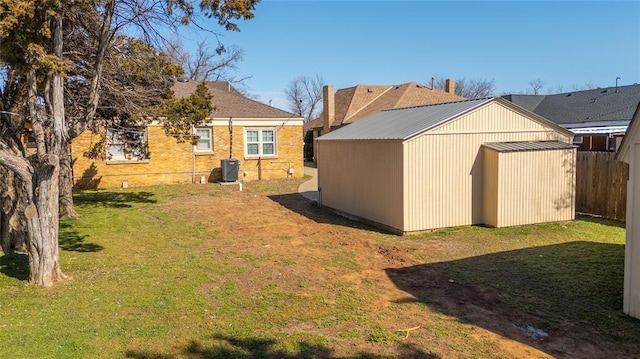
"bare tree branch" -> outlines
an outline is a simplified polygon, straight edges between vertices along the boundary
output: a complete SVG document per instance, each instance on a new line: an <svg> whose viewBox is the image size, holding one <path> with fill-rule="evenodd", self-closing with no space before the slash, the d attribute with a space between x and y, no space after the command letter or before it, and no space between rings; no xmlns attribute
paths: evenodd
<svg viewBox="0 0 640 359"><path fill-rule="evenodd" d="M214 51L211 50L205 41L198 42L195 53L190 54L185 50L179 39L175 38L165 42L162 48L165 53L177 64L183 67L189 79L195 81L225 81L236 84L242 83L247 77L237 79L238 64L244 60L244 50L235 45L230 46L228 48L219 43Z"/></svg>
<svg viewBox="0 0 640 359"><path fill-rule="evenodd" d="M455 93L456 95L471 99L489 97L495 95L495 80L479 79L474 79L460 78L455 80ZM435 88L442 90L445 90L446 79L442 77L435 77Z"/></svg>
<svg viewBox="0 0 640 359"><path fill-rule="evenodd" d="M320 108L319 104L321 104L323 99L323 94L324 78L318 74L313 77L302 75L290 81L289 85L284 91L287 98L290 110L296 115L304 117L304 121L309 121L319 116Z"/></svg>
<svg viewBox="0 0 640 359"><path fill-rule="evenodd" d="M540 78L529 81L528 86L529 84L529 90L528 88L527 93L535 95L539 95L540 94L540 90L544 87L544 83Z"/></svg>

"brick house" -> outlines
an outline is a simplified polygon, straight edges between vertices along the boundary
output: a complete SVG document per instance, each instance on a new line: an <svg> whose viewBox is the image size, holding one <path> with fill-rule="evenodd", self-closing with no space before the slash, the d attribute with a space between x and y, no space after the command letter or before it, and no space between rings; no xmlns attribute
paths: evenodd
<svg viewBox="0 0 640 359"><path fill-rule="evenodd" d="M204 124L193 129L193 134L199 137L196 144L189 141L179 141L174 137L167 135L159 123L150 123L144 131L119 128L106 128L106 139L88 130L72 141L72 152L74 185L78 188L109 188L177 183L196 183L217 182L222 180L221 164L224 159L239 159L238 180L245 181L268 179L298 178L303 176L303 118L248 98L240 93L226 82L208 82L207 86L213 97L214 110ZM115 141L117 131L129 131L128 137L139 138L148 144L149 158L140 158L126 149L126 144ZM188 81L175 83L173 90L177 98L187 97L196 90L198 82ZM105 159L95 159L84 156L97 142L105 140Z"/></svg>
<svg viewBox="0 0 640 359"><path fill-rule="evenodd" d="M463 100L465 98L455 95L455 84L453 79L446 79L445 91L439 90L432 86L421 85L413 82L397 85L358 85L348 88L338 89L334 94L332 85L328 85L323 88L323 111L318 118L306 123L304 127L305 131L313 131L314 147L314 158L317 158L317 148L315 139L337 129L358 121L370 115L386 109L455 101Z"/></svg>

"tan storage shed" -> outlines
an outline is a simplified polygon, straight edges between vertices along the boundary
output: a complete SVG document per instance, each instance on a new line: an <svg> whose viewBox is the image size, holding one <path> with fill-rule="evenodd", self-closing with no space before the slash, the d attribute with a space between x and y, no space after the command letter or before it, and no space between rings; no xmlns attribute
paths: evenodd
<svg viewBox="0 0 640 359"><path fill-rule="evenodd" d="M318 138L318 184L321 204L397 233L404 233L462 225L485 224L491 215L496 220L495 225L502 223L534 223L542 218L544 222L574 219L573 203L575 156L544 156L552 149L533 151L530 156L520 155L522 161L549 161L546 166L556 168L556 183L550 184L548 174L538 171L539 181L532 180L529 197L547 196L536 209L523 209L521 218L499 222L498 215L524 204L495 200L494 214L490 215L486 203L485 193L489 188L485 174L485 151L482 144L505 142L544 142L572 153L572 133L502 98L487 98L430 105L385 110ZM507 190L505 179L522 180L522 171L502 174L494 173L494 179L504 181L503 190ZM563 198L545 190L550 186L563 188ZM557 206L558 201L563 201L571 205ZM532 213L537 213L532 222L528 219Z"/></svg>
<svg viewBox="0 0 640 359"><path fill-rule="evenodd" d="M575 209L575 172L576 146L558 141L544 141L526 142L508 142L486 143L482 146L484 158L484 175L483 202L484 224L494 227L501 227L569 220L574 219Z"/></svg>

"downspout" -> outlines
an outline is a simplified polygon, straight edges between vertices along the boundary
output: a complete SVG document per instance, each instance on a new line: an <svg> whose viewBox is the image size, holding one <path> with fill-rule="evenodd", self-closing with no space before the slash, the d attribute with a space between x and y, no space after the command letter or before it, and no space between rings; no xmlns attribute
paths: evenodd
<svg viewBox="0 0 640 359"><path fill-rule="evenodd" d="M192 184L195 184L196 182L196 155L195 157L196 144L194 144L194 138L192 134L192 140L191 138L192 146ZM195 133L195 129L193 125L192 126L192 133Z"/></svg>
<svg viewBox="0 0 640 359"><path fill-rule="evenodd" d="M230 142L229 155L229 159L233 158L232 150L233 148L233 122L232 117L229 117L229 130Z"/></svg>

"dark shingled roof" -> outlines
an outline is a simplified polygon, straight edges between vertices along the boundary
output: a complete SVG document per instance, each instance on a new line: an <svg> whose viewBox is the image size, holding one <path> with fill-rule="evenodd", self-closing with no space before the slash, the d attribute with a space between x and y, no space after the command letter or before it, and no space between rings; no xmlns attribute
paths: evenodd
<svg viewBox="0 0 640 359"><path fill-rule="evenodd" d="M300 116L285 111L262 103L246 97L226 82L218 81L206 82L209 91L213 96L212 102L215 107L209 118L227 118L231 117L236 118L299 118ZM200 82L196 81L192 81L184 82L176 81L172 88L176 97L181 98L187 97L194 92Z"/></svg>
<svg viewBox="0 0 640 359"><path fill-rule="evenodd" d="M640 100L640 85L636 85L602 88L549 95L505 95L504 98L522 107L566 128L594 127L601 126L624 126L628 125Z"/></svg>

